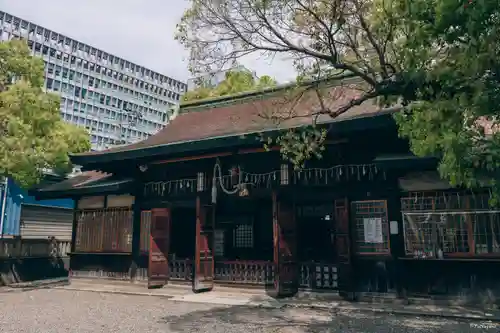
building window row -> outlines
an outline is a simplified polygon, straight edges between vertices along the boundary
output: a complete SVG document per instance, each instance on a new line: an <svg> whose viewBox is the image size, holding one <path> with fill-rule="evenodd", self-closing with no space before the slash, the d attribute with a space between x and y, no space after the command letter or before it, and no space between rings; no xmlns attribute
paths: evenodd
<svg viewBox="0 0 500 333"><path fill-rule="evenodd" d="M130 98L141 99L145 103L151 105L154 103L165 106L172 107L174 103L145 94L146 90L143 89L143 92L138 92L137 90L131 89L121 85L109 82L105 80L95 78L96 82L95 88L101 87L115 90L117 92L124 94L131 94ZM53 74L72 80L78 81L83 79L87 81L89 85L93 85L93 77L89 75L80 73L80 72L57 65L45 61L46 73ZM163 96L175 101L179 101L181 95L168 90L160 88ZM4 32L0 31L0 35L2 40L10 39L9 34ZM136 88L141 89L141 87L136 84ZM121 82L126 82L122 80Z"/></svg>
<svg viewBox="0 0 500 333"><path fill-rule="evenodd" d="M85 74L50 63L45 62L46 73L54 75L63 79L72 80L83 85L87 85L99 89L104 89L113 90L115 95L124 95L129 98L134 99L147 105L154 105L156 107L166 107L170 108L175 104L152 97L136 90L132 89L101 79L96 78Z"/></svg>
<svg viewBox="0 0 500 333"><path fill-rule="evenodd" d="M160 85L171 87L180 91L186 91L186 85L183 83L153 71L120 58L86 44L77 41L26 21L3 12L0 12L0 19L5 27L13 31L18 32L24 37L33 37L63 48L68 52L75 53L83 58L88 58L95 62L101 63L107 66L111 66L115 68L145 79Z"/></svg>
<svg viewBox="0 0 500 333"><path fill-rule="evenodd" d="M83 103L64 98L61 99L61 107L64 111L73 113L77 112L83 115L90 116L97 119L97 123L105 124L104 130L114 132L121 125L129 124L132 126L145 129L144 133L152 133L162 128L162 125L143 118L137 118L130 114L126 114L114 111L104 107L98 107L94 105ZM165 113L165 120L168 120Z"/></svg>
<svg viewBox="0 0 500 333"><path fill-rule="evenodd" d="M93 144L100 143L112 145L127 142L127 143L146 139L150 135L147 133L129 128L111 125L86 118L85 116L80 116L63 112L61 112L62 118L66 121L88 129L91 135L91 143Z"/></svg>
<svg viewBox="0 0 500 333"><path fill-rule="evenodd" d="M58 66L60 71L63 67L72 68L79 70L85 71L92 76L106 77L110 80L114 80L119 83L126 84L130 87L141 90L159 97L164 97L178 101L180 98L180 94L144 81L136 79L123 73L118 72L100 65L87 61L65 53L64 54L54 49L47 46L29 41L28 43L30 47L36 55L43 55L51 57L55 60L61 60L61 64L65 67ZM155 98L152 95L151 98Z"/></svg>
<svg viewBox="0 0 500 333"><path fill-rule="evenodd" d="M96 92L80 86L76 86L70 83L63 82L59 80L48 77L46 80L46 89L48 90L60 92L67 94L81 100L85 101L94 105L99 104L118 109L119 111L132 112L145 116L155 121L160 124L164 124L166 121L167 110L160 111L148 106L139 105L107 94Z"/></svg>

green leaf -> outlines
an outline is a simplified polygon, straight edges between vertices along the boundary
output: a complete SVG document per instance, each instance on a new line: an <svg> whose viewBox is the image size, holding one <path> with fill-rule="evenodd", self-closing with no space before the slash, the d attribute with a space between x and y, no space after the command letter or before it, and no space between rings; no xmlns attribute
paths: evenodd
<svg viewBox="0 0 500 333"><path fill-rule="evenodd" d="M0 176L12 177L19 185L28 188L38 183L41 179L43 169L51 169L57 172L65 172L71 170L71 164L67 153L77 153L90 150L90 144L89 135L86 129L64 122L60 116L60 96L50 93L45 93L42 89L44 80L43 75L44 67L42 59L30 55L30 50L24 41L13 40L0 43L0 114Z"/></svg>

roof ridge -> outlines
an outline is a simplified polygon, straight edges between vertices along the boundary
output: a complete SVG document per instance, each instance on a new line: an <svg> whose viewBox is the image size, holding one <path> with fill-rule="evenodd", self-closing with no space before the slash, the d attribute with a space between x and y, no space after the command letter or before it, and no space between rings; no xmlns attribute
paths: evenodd
<svg viewBox="0 0 500 333"><path fill-rule="evenodd" d="M363 81L357 77L352 77L348 76L340 80L328 78L317 80L309 80L298 83L296 82L288 83L268 88L243 92L235 94L203 99L185 103L179 106L179 113L182 114L199 108L208 109L222 105L220 104L229 105L246 101L254 97L270 95L286 90L295 86L304 87L316 84L324 84L325 88L337 86L346 83L359 83Z"/></svg>

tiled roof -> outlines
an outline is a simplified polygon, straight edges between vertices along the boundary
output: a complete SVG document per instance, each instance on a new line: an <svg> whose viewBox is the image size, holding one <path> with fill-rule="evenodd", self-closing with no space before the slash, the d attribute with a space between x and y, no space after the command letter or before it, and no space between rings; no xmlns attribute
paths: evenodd
<svg viewBox="0 0 500 333"><path fill-rule="evenodd" d="M53 184L38 190L40 192L46 192L65 191L73 189L77 189L96 184L108 180L112 177L112 174L95 171L86 171L81 174L71 178L65 180L58 183Z"/></svg>
<svg viewBox="0 0 500 333"><path fill-rule="evenodd" d="M117 152L131 151L153 147L227 136L234 136L282 128L289 128L311 124L314 118L310 115L321 109L321 103L315 90L309 90L305 93L299 95L298 91L284 93L282 89L276 92L249 96L245 95L227 100L223 99L193 104L181 107L180 114L176 117L158 133L140 142L128 145L116 147L106 150L79 154L75 156L94 156ZM344 87L335 86L323 89L322 97L325 109L329 109L334 111L350 102L354 98L360 94L360 90ZM371 101L367 101L361 105L353 107L334 119L327 115L322 115L315 121L319 122L338 122L355 118L375 115L380 109ZM284 119L291 113L294 117L278 123L263 118L262 114L278 116Z"/></svg>

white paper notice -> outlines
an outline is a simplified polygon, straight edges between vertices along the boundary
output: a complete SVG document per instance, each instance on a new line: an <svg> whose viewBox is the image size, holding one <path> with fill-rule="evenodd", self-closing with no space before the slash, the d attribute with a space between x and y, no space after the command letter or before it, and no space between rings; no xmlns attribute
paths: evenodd
<svg viewBox="0 0 500 333"><path fill-rule="evenodd" d="M367 243L383 243L382 223L382 219L380 218L365 218L364 220L363 218L364 228L364 241Z"/></svg>

